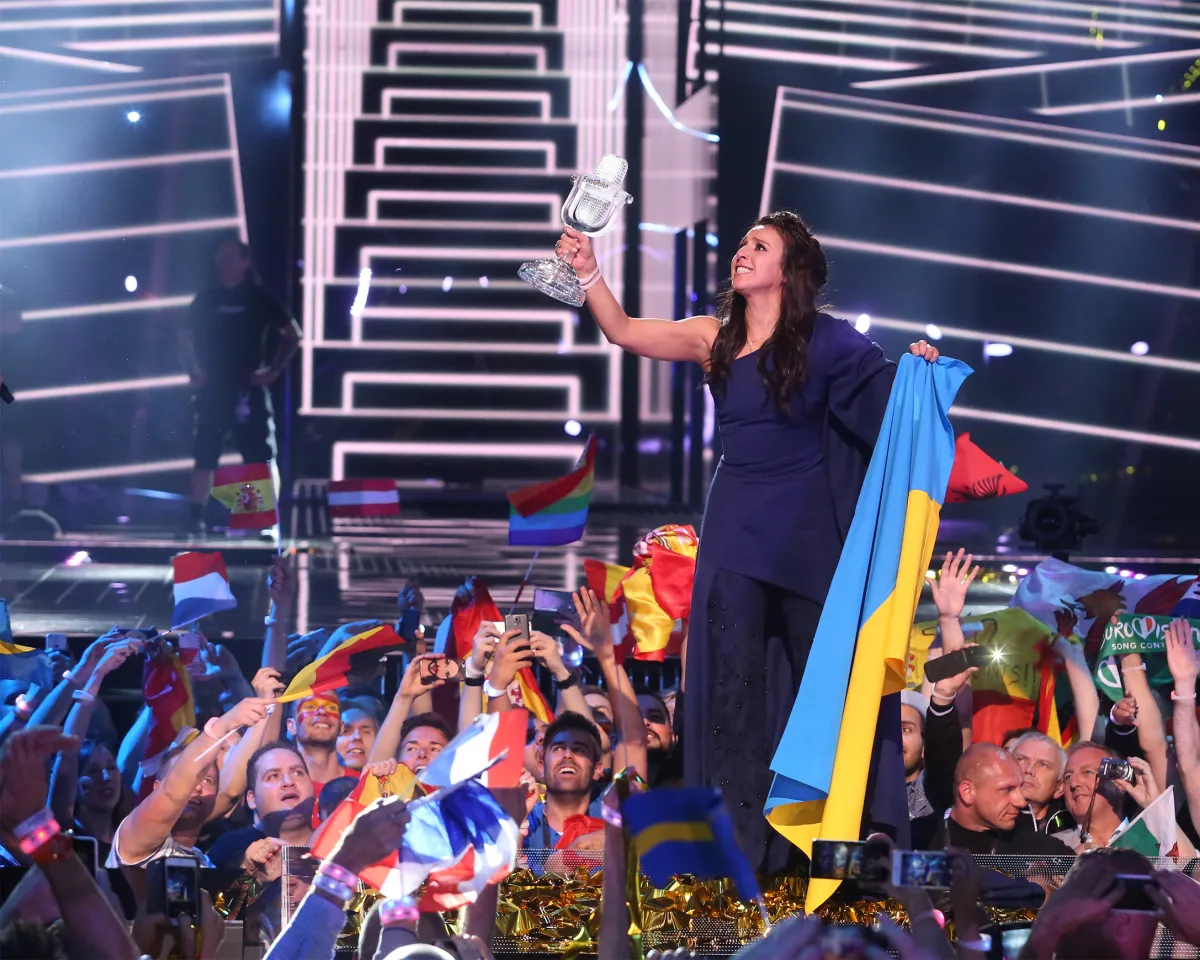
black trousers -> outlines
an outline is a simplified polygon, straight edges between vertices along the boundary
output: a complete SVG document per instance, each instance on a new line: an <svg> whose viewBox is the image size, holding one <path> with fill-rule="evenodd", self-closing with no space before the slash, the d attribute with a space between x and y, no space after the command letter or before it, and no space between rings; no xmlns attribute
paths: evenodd
<svg viewBox="0 0 1200 960"><path fill-rule="evenodd" d="M275 458L276 448L271 397L268 388L247 386L243 388L221 384L207 384L196 393L196 423L193 453L196 469L216 469L227 437L232 432L237 449L245 463L262 463Z"/></svg>

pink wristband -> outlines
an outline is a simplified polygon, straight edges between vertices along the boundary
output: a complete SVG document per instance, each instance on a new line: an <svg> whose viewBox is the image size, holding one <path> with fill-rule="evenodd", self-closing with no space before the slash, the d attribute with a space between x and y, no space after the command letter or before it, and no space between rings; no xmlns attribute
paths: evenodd
<svg viewBox="0 0 1200 960"><path fill-rule="evenodd" d="M348 887L355 888L360 878L348 869L330 860L324 860L317 871Z"/></svg>
<svg viewBox="0 0 1200 960"><path fill-rule="evenodd" d="M13 833L18 838L21 851L27 855L31 855L38 849L55 836L61 833L61 829L49 808L45 808L23 821L14 828Z"/></svg>
<svg viewBox="0 0 1200 960"><path fill-rule="evenodd" d="M389 899L382 902L379 908L379 918L382 925L386 927L399 923L417 923L420 918L419 908L412 898L400 898L398 899Z"/></svg>
<svg viewBox="0 0 1200 960"><path fill-rule="evenodd" d="M210 729L212 725L218 722L220 718L212 717L205 723L203 731L205 735L214 740L220 740L222 735L214 732Z"/></svg>

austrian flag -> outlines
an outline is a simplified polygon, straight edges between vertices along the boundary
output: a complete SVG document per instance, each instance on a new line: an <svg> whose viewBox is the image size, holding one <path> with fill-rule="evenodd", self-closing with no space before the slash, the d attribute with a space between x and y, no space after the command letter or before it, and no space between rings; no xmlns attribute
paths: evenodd
<svg viewBox="0 0 1200 960"><path fill-rule="evenodd" d="M328 485L329 516L342 518L394 516L399 514L399 498L395 481L387 479L331 480Z"/></svg>

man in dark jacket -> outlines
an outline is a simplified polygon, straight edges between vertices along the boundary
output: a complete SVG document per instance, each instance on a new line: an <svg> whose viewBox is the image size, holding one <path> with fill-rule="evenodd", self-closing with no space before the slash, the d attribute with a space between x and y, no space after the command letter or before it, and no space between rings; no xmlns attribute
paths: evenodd
<svg viewBox="0 0 1200 960"><path fill-rule="evenodd" d="M1015 829L1020 833L1030 832L1051 835L1071 828L1075 823L1067 811L1063 797L1063 779L1067 758L1066 753L1056 741L1041 732L1028 732L1019 737L1011 746L1010 752L1021 767L1023 775L1022 791L1028 806L1021 812Z"/></svg>
<svg viewBox="0 0 1200 960"><path fill-rule="evenodd" d="M994 744L980 743L973 745L963 753L954 773L954 804L948 817L940 824L933 837L933 848L960 847L974 854L1020 856L1054 855L1073 856L1071 849L1057 839L1035 832L1022 833L1015 829L1018 818L1027 804L1022 791L1024 776L1020 765L1009 753Z"/></svg>

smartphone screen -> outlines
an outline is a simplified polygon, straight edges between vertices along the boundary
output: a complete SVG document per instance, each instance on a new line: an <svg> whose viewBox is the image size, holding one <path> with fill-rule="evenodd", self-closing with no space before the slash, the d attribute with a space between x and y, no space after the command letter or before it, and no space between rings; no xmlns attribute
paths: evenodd
<svg viewBox="0 0 1200 960"><path fill-rule="evenodd" d="M199 916L199 878L198 861L189 857L167 857L164 867L164 899L167 915L173 917L185 913L194 918Z"/></svg>
<svg viewBox="0 0 1200 960"><path fill-rule="evenodd" d="M870 883L882 883L888 881L890 868L887 844L823 840L814 840L810 869L810 877L819 879L858 880Z"/></svg>
<svg viewBox="0 0 1200 960"><path fill-rule="evenodd" d="M99 869L98 842L92 837L73 835L72 840L73 849L76 855L94 877Z"/></svg>
<svg viewBox="0 0 1200 960"><path fill-rule="evenodd" d="M947 854L939 851L894 851L892 862L892 884L897 886L941 888L949 888L951 884L950 862Z"/></svg>
<svg viewBox="0 0 1200 960"><path fill-rule="evenodd" d="M582 627L572 593L565 591L535 588L532 627L558 640L562 658L568 667L576 668L582 663L584 651L573 637L562 627L566 625L581 633Z"/></svg>
<svg viewBox="0 0 1200 960"><path fill-rule="evenodd" d="M1119 874L1116 878L1123 890L1121 898L1113 908L1114 911L1134 913L1146 913L1153 914L1159 912L1159 907L1148 897L1147 888L1153 881L1149 875L1137 875Z"/></svg>
<svg viewBox="0 0 1200 960"><path fill-rule="evenodd" d="M69 652L68 637L63 633L48 633L45 638L45 649L63 652Z"/></svg>

